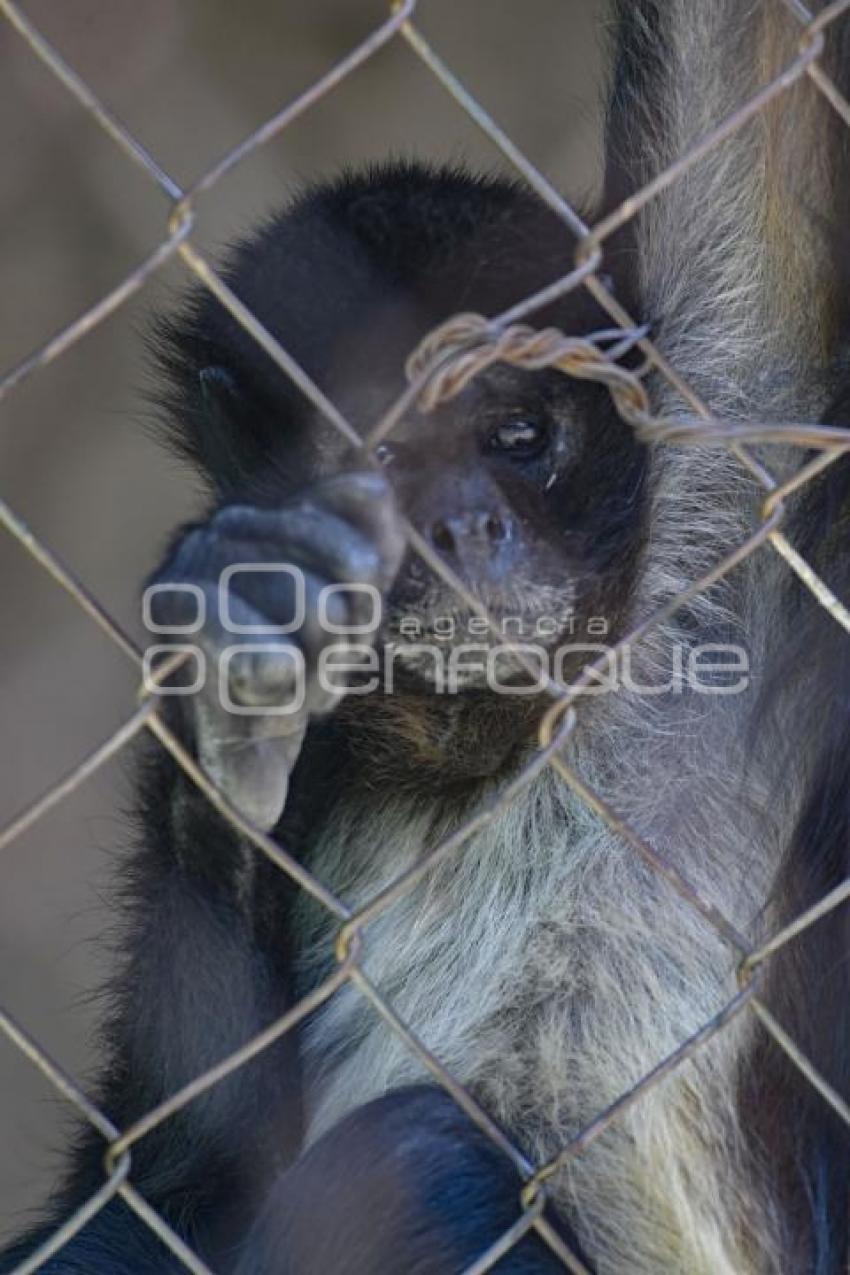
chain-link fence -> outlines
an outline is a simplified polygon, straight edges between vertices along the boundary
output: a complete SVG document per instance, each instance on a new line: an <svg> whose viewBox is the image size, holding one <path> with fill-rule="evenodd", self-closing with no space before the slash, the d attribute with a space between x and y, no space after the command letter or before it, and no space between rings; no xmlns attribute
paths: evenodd
<svg viewBox="0 0 850 1275"><path fill-rule="evenodd" d="M850 612L790 544L781 529L786 500L850 447L850 432L816 425L805 429L735 426L718 422L610 291L599 271L608 239L689 168L807 77L849 128L850 108L820 64L827 27L850 8L850 0L835 0L814 17L799 0L778 0L800 24L799 52L772 81L595 227L587 224L473 97L416 27L417 0L399 0L382 23L342 60L227 154L186 191L179 186L10 0L0 0L0 14L108 135L116 147L160 189L171 207L165 234L152 252L116 286L0 381L1 399L104 322L171 258L179 258L347 440L371 453L416 401L426 410L449 397L495 358L523 367L550 367L606 385L620 414L644 440L657 443L722 442L753 472L765 491L760 526L708 573L620 640L614 653L635 645L690 599L707 590L755 552L777 552L837 623L850 632ZM347 983L357 990L437 1082L513 1164L519 1177L516 1223L467 1269L469 1275L491 1270L528 1232L535 1231L571 1272L587 1270L543 1214L550 1182L629 1109L744 1012L756 1015L769 1035L842 1120L850 1124L850 1109L775 1019L760 995L763 963L850 897L850 882L845 882L757 948L669 858L630 825L627 811L616 810L564 760L563 747L581 714L576 697L594 674L589 668L570 686L547 682L551 705L539 724L539 748L522 771L460 827L357 911L311 875L289 851L248 823L207 778L162 719L158 697L141 688L137 707L115 731L0 832L1 852L143 732L151 732L226 821L302 890L308 892L338 923L334 973L276 1022L125 1129L118 1129L18 1020L0 1010L0 1029L104 1140L104 1183L19 1269L19 1275L37 1270L115 1197L120 1197L191 1272L210 1274L207 1266L150 1206L133 1184L132 1156L135 1143L295 1028ZM470 836L500 814L547 765L706 923L732 952L739 972L739 990L720 1011L606 1109L546 1163L531 1163L469 1092L421 1042L367 975L360 959L362 934L369 925L460 849ZM404 40L444 89L579 240L575 269L489 323L459 316L430 336L409 362L409 388L363 439L221 278L192 240L198 205L223 177L333 91L389 41ZM524 325L540 307L578 288L587 289L646 360L638 371L627 371L616 359L623 351ZM107 635L141 675L143 654L104 607L2 499L0 519L12 537ZM778 438L815 450L817 456L780 484L747 447ZM642 380L651 369L667 379L701 423L688 425L653 416ZM409 523L408 542L434 572L506 642L498 624Z"/></svg>

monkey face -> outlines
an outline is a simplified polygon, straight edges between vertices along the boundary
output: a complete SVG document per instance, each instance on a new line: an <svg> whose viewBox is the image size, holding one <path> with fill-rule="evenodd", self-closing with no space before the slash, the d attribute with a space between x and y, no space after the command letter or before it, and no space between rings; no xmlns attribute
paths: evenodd
<svg viewBox="0 0 850 1275"><path fill-rule="evenodd" d="M411 416L383 447L381 456L404 513L495 623L490 629L413 551L407 554L389 599L389 628L394 637L448 642L499 641L500 635L551 646L566 631L584 633L591 622L607 634L620 628L627 608L641 534L645 460L643 449L614 412L604 388L577 385L559 372L527 373L499 366L483 375L455 400L429 417Z"/></svg>
<svg viewBox="0 0 850 1275"><path fill-rule="evenodd" d="M427 415L412 408L376 453L399 509L468 592L465 599L413 549L408 549L391 589L383 597L381 638L396 650L400 667L429 683L435 650L470 646L507 647L513 642L563 648L565 635L580 653L587 641L616 640L627 620L638 566L645 505L646 450L616 413L606 388L574 380L557 371L526 372L497 364L475 378L456 398ZM290 433L284 459L270 448L269 461L250 477L250 503L278 509L281 499L340 473L363 468L363 460L334 429L314 416ZM381 346L362 340L347 347L351 361L335 379L334 396L364 435L404 387L396 381L411 335L389 342L387 324L378 325ZM379 352L392 357L391 367L381 367ZM211 386L221 394L220 377ZM468 685L478 676L471 668ZM586 657L578 654L576 670Z"/></svg>
<svg viewBox="0 0 850 1275"><path fill-rule="evenodd" d="M427 415L412 409L386 439L380 458L399 509L466 589L465 599L411 549L383 605L383 631L400 645L499 642L499 636L551 646L565 630L582 637L619 632L629 611L643 526L645 452L616 413L606 389L548 370L529 373L498 364L477 375L457 397ZM232 254L224 278L355 430L364 437L406 388L405 361L428 333L460 310L496 316L561 275L576 246L569 229L540 202L510 185L462 182L447 203L426 173L404 169L388 205L366 183L336 187L271 222ZM173 388L164 403L179 426L180 446L213 477L216 502L274 510L333 476L363 470L364 458L221 307L200 295L179 322L159 327L160 359ZM611 324L587 292L577 289L534 315L533 323L582 336ZM485 609L496 632L477 614L471 600Z"/></svg>

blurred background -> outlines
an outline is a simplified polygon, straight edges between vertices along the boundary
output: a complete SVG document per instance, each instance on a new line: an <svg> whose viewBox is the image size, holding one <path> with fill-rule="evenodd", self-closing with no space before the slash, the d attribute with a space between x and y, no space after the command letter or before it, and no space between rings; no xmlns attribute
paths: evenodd
<svg viewBox="0 0 850 1275"><path fill-rule="evenodd" d="M0 406L0 493L129 631L141 639L137 593L174 524L192 515L198 499L190 476L151 442L141 335L152 311L170 304L185 282L184 268L173 262L135 298L48 367L17 387ZM379 0L26 0L21 7L182 187L186 185L317 77L387 15ZM112 287L160 241L168 211L164 200L0 17L0 376ZM62 1065L85 1085L95 1072L98 989L109 972L110 886L132 841L124 813L131 789L132 755L126 751L0 854L0 1000ZM598 183L605 0L420 0L417 23L469 89L553 183L580 203ZM130 663L6 532L0 530L0 680L0 828L131 714L137 681ZM500 169L500 157L401 40L394 41L274 141L238 167L202 200L195 242L211 255L305 182L350 164L390 155L416 155ZM46 1198L69 1127L69 1109L19 1052L0 1035L0 1238L21 1227Z"/></svg>

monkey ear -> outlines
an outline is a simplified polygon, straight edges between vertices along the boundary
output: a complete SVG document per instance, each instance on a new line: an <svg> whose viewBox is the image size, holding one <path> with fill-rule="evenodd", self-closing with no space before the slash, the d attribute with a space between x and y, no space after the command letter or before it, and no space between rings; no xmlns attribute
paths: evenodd
<svg viewBox="0 0 850 1275"><path fill-rule="evenodd" d="M198 375L204 408L211 418L216 421L223 421L230 415L231 409L238 397L238 389L235 376L223 366L211 365L201 369Z"/></svg>

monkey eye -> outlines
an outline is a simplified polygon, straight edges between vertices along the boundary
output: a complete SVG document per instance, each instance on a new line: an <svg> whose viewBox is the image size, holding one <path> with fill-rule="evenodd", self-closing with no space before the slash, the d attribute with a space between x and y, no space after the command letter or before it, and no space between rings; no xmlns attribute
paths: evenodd
<svg viewBox="0 0 850 1275"><path fill-rule="evenodd" d="M490 436L490 446L495 450L503 452L518 459L524 459L534 457L544 450L548 442L548 429L537 421L526 419L517 419L505 423L497 427Z"/></svg>
<svg viewBox="0 0 850 1275"><path fill-rule="evenodd" d="M374 456L380 465L385 466L389 464L394 458L394 454L392 448L387 443L381 442L374 449Z"/></svg>

